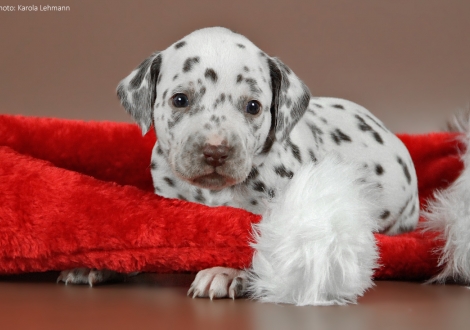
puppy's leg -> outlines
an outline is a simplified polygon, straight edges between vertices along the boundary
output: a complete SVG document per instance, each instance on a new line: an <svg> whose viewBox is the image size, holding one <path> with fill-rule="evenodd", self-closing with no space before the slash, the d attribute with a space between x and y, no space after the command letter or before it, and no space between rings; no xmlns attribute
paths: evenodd
<svg viewBox="0 0 470 330"><path fill-rule="evenodd" d="M208 297L212 300L214 298L221 298L228 297L234 299L243 296L245 293L247 285L247 273L244 271L231 268L217 267L207 269L203 270L198 273L189 290L187 295L192 295L193 298L198 297Z"/></svg>
<svg viewBox="0 0 470 330"><path fill-rule="evenodd" d="M103 269L105 270L100 270L85 268L77 268L73 269L67 270L61 272L56 282L63 282L67 285L68 283L77 284L87 284L91 287L94 285L114 280L123 280L125 277L125 275L114 271Z"/></svg>

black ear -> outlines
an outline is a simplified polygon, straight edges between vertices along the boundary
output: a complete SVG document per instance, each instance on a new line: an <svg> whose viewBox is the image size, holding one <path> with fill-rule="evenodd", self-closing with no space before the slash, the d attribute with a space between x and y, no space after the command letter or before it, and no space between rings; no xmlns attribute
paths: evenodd
<svg viewBox="0 0 470 330"><path fill-rule="evenodd" d="M160 53L156 52L146 59L124 79L119 84L117 88L117 95L126 111L133 117L142 130L142 134L147 133L152 124L152 111L156 97L156 86L161 66L162 58Z"/></svg>
<svg viewBox="0 0 470 330"><path fill-rule="evenodd" d="M273 95L271 107L271 113L273 117L273 121L276 139L277 141L281 141L285 139L306 111L308 107L310 99L310 92L308 88L286 65L276 58L268 58L268 63L270 71L272 93Z"/></svg>

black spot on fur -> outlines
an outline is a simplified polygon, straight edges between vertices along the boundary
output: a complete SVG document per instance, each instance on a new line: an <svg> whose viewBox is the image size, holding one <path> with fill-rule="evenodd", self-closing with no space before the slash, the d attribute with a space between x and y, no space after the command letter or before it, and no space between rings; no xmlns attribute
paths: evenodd
<svg viewBox="0 0 470 330"><path fill-rule="evenodd" d="M177 79L178 78L178 74L177 74L173 77L173 81Z"/></svg>
<svg viewBox="0 0 470 330"><path fill-rule="evenodd" d="M164 177L164 180L170 187L174 187L175 185L174 181L168 177Z"/></svg>
<svg viewBox="0 0 470 330"><path fill-rule="evenodd" d="M367 114L366 113L366 117L370 119L372 121L378 126L385 131L388 132L388 130L374 118L371 116Z"/></svg>
<svg viewBox="0 0 470 330"><path fill-rule="evenodd" d="M356 114L355 116L359 121L359 126L358 124L359 129L365 132L366 132L370 131L372 134L374 138L378 143L383 144L383 140L379 134L369 125L368 125L362 117Z"/></svg>
<svg viewBox="0 0 470 330"><path fill-rule="evenodd" d="M317 162L317 159L312 149L308 149L308 151L311 161L315 163Z"/></svg>
<svg viewBox="0 0 470 330"><path fill-rule="evenodd" d="M236 83L240 83L243 79L243 77L240 73L239 75L237 75Z"/></svg>
<svg viewBox="0 0 470 330"><path fill-rule="evenodd" d="M168 128L170 128L170 129L177 125L181 120L183 117L183 113L181 112L173 112L171 116L172 120L170 121L168 121Z"/></svg>
<svg viewBox="0 0 470 330"><path fill-rule="evenodd" d="M186 59L183 65L183 72L188 72L192 70L193 65L199 63L200 59L199 57L194 57Z"/></svg>
<svg viewBox="0 0 470 330"><path fill-rule="evenodd" d="M206 90L205 86L202 86L199 91L200 96L199 94L200 98L201 97L205 94Z"/></svg>
<svg viewBox="0 0 470 330"><path fill-rule="evenodd" d="M255 200L251 200L250 203L250 204L255 206L256 205L259 203Z"/></svg>
<svg viewBox="0 0 470 330"><path fill-rule="evenodd" d="M291 149L293 155L295 159L296 159L300 162L298 163L302 163L302 161L299 147L295 144L292 142L290 138L287 138L286 143L287 141L287 144Z"/></svg>
<svg viewBox="0 0 470 330"><path fill-rule="evenodd" d="M313 108L308 108L307 111L313 115L316 116L317 115L315 111L316 110L311 109Z"/></svg>
<svg viewBox="0 0 470 330"><path fill-rule="evenodd" d="M245 81L249 86L251 92L254 93L259 93L260 91L256 80L251 78L246 78Z"/></svg>
<svg viewBox="0 0 470 330"><path fill-rule="evenodd" d="M389 210L385 210L381 213L380 218L383 220L387 219L390 215L391 214Z"/></svg>
<svg viewBox="0 0 470 330"><path fill-rule="evenodd" d="M209 68L205 70L205 78L212 80L213 83L216 83L218 79L218 77L216 73L213 69Z"/></svg>
<svg viewBox="0 0 470 330"><path fill-rule="evenodd" d="M204 203L206 200L201 189L197 189L196 191L196 195L194 197L195 200L201 203Z"/></svg>
<svg viewBox="0 0 470 330"><path fill-rule="evenodd" d="M360 130L365 131L373 131L372 127L366 123L364 119L360 116L356 114L355 117L356 118L359 120L359 125L358 125Z"/></svg>
<svg viewBox="0 0 470 330"><path fill-rule="evenodd" d="M249 181L254 179L258 177L259 173L258 169L255 167L254 166L247 177L246 181Z"/></svg>
<svg viewBox="0 0 470 330"><path fill-rule="evenodd" d="M220 117L213 115L210 117L210 121L215 123L216 124L220 124Z"/></svg>
<svg viewBox="0 0 470 330"><path fill-rule="evenodd" d="M274 143L275 139L275 130L273 129L271 129L269 132L267 137L264 143L261 153L264 154L268 153ZM271 123L272 121L271 127L273 127L274 124L273 123L275 119L275 117L271 117ZM261 165L263 165L262 163Z"/></svg>
<svg viewBox="0 0 470 330"><path fill-rule="evenodd" d="M163 151L159 145L156 150L156 151L158 155L162 155L163 153Z"/></svg>
<svg viewBox="0 0 470 330"><path fill-rule="evenodd" d="M344 110L344 106L337 104L331 106L335 108L337 109L341 109Z"/></svg>
<svg viewBox="0 0 470 330"><path fill-rule="evenodd" d="M413 205L411 210L410 211L409 216L411 216L415 213L416 209L416 207L417 206Z"/></svg>
<svg viewBox="0 0 470 330"><path fill-rule="evenodd" d="M314 103L315 106L319 108L323 108L323 106L319 104Z"/></svg>
<svg viewBox="0 0 470 330"><path fill-rule="evenodd" d="M292 105L292 99L291 98L287 98L286 101L286 105L289 109Z"/></svg>
<svg viewBox="0 0 470 330"><path fill-rule="evenodd" d="M378 143L383 144L383 140L380 135L380 134L374 131L373 134L374 139L378 142Z"/></svg>
<svg viewBox="0 0 470 330"><path fill-rule="evenodd" d="M182 42L179 42L175 44L175 48L178 49L186 45L187 43L184 41L180 41Z"/></svg>
<svg viewBox="0 0 470 330"><path fill-rule="evenodd" d="M398 164L399 163L402 167L403 171L407 180L408 184L411 184L411 176L409 170L407 166L400 157L397 157Z"/></svg>
<svg viewBox="0 0 470 330"><path fill-rule="evenodd" d="M309 123L307 124L311 131L314 137L314 139L317 145L319 144L323 144L323 137L322 139L323 132L319 127L312 123Z"/></svg>
<svg viewBox="0 0 470 330"><path fill-rule="evenodd" d="M248 67L246 66L244 66L243 69L245 72L249 72L250 71Z"/></svg>
<svg viewBox="0 0 470 330"><path fill-rule="evenodd" d="M266 187L264 183L260 181L255 181L253 184L253 188L255 191L262 192L266 192Z"/></svg>
<svg viewBox="0 0 470 330"><path fill-rule="evenodd" d="M414 230L414 226L410 225L400 225L399 230L400 233L409 232Z"/></svg>
<svg viewBox="0 0 470 330"><path fill-rule="evenodd" d="M246 48L243 44L237 43L237 46L242 49Z"/></svg>
<svg viewBox="0 0 470 330"><path fill-rule="evenodd" d="M378 175L382 175L384 173L384 169L383 168L380 164L376 164L375 169L376 174Z"/></svg>
<svg viewBox="0 0 470 330"><path fill-rule="evenodd" d="M151 168L151 170L157 170L158 166L158 164L154 162L151 162L150 166Z"/></svg>
<svg viewBox="0 0 470 330"><path fill-rule="evenodd" d="M275 196L275 191L273 189L269 189L268 191L268 195L270 198L274 198Z"/></svg>
<svg viewBox="0 0 470 330"><path fill-rule="evenodd" d="M409 205L412 200L412 197L409 197L404 206L400 209L399 214L402 215L403 213Z"/></svg>
<svg viewBox="0 0 470 330"><path fill-rule="evenodd" d="M275 166L274 169L275 173L278 175L283 178L286 177L290 179L293 177L294 173L290 170L289 170L283 165L279 165L281 166Z"/></svg>
<svg viewBox="0 0 470 330"><path fill-rule="evenodd" d="M336 129L335 131L331 132L331 136L336 144L339 145L343 142L352 142L351 138L347 135L343 133L340 129Z"/></svg>
<svg viewBox="0 0 470 330"><path fill-rule="evenodd" d="M178 193L177 198L181 200L187 201L187 200L183 195L179 194Z"/></svg>

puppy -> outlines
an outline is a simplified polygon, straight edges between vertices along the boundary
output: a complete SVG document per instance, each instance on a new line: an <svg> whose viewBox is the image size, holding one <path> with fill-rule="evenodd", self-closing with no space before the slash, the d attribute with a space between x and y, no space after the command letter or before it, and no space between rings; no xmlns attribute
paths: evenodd
<svg viewBox="0 0 470 330"><path fill-rule="evenodd" d="M392 235L414 229L418 221L419 204L416 173L410 156L404 144L366 109L352 102L341 99L313 97L305 84L281 60L269 56L243 36L224 28L216 27L197 30L160 52L156 52L146 59L118 85L117 94L125 110L135 119L144 134L153 126L158 137L152 152L151 171L156 194L169 198L176 198L212 206L230 206L261 214L266 211L267 200L271 200L286 187L302 166L317 163L333 152L346 161L361 165L366 174L365 180L379 188L380 200L379 211L375 219L380 232ZM244 294L247 280L246 271L216 267L198 273L188 293L196 297L238 297ZM63 272L59 280L74 283L99 283L113 276L112 272L82 269Z"/></svg>

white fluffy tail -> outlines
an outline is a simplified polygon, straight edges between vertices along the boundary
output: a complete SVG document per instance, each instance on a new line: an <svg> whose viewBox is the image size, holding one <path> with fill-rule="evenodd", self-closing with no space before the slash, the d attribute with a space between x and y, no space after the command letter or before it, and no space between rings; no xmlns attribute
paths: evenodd
<svg viewBox="0 0 470 330"><path fill-rule="evenodd" d="M440 252L439 266L443 267L441 272L429 281L432 282L444 282L449 280L467 284L470 284L470 150L469 146L470 142L470 109L466 112L460 112L450 121L448 126L455 131L466 131L465 142L468 148L462 157L464 164L464 169L459 178L446 189L441 191L437 191L434 195L434 200L428 201L428 205L426 211L422 213L427 220L424 224L425 230L432 230L441 232L440 238L444 240L445 244Z"/></svg>
<svg viewBox="0 0 470 330"><path fill-rule="evenodd" d="M375 217L378 213L375 190L363 180L364 176L362 170L356 165L340 161L336 155L328 155L320 163L307 165L297 172L287 187L276 200L271 203L261 222L254 226L254 237L255 241L252 245L255 250L249 282L249 291L253 298L266 302L285 303L300 305L327 305L353 303L369 288L373 286L372 276L378 256L375 239L373 233L377 228Z"/></svg>

